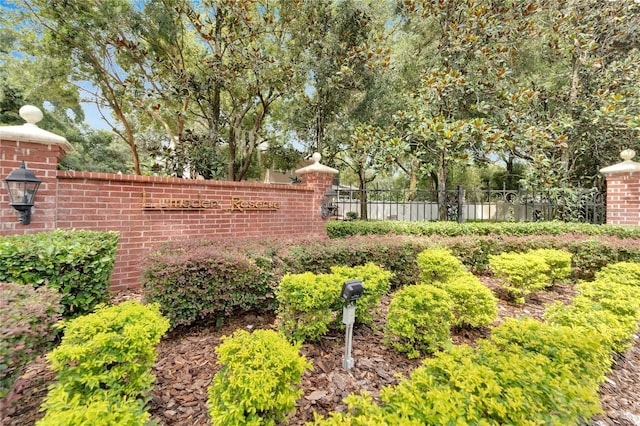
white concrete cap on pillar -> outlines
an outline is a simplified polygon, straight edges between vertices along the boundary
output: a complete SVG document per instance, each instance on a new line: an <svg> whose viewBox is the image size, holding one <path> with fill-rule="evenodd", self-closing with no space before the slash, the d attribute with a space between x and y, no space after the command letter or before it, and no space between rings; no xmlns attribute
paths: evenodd
<svg viewBox="0 0 640 426"><path fill-rule="evenodd" d="M613 173L636 172L640 172L640 163L632 161L636 154L634 150L630 149L626 149L621 152L620 156L624 161L615 165L607 167L600 169L601 173Z"/></svg>
<svg viewBox="0 0 640 426"><path fill-rule="evenodd" d="M4 140L20 142L31 142L49 145L59 145L65 153L74 150L69 143L64 137L47 131L38 127L36 123L39 123L43 118L43 112L38 108L31 105L26 105L20 108L19 113L26 123L22 125L6 126L0 126L0 139Z"/></svg>
<svg viewBox="0 0 640 426"><path fill-rule="evenodd" d="M297 174L303 174L312 172L316 172L333 174L337 174L340 172L333 168L320 164L321 154L316 152L312 156L313 163L305 167L299 169L294 172Z"/></svg>

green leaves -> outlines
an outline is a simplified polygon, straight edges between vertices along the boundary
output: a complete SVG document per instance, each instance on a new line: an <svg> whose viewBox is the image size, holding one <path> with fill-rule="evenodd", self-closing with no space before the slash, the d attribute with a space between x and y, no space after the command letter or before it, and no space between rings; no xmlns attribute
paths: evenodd
<svg viewBox="0 0 640 426"><path fill-rule="evenodd" d="M56 379L41 409L46 410L45 417L37 425L118 424L145 425L150 417L145 408L146 399L154 378L150 373L156 354L155 347L169 327L169 323L160 313L157 305L143 305L133 300L110 307L99 307L94 313L77 318L66 323L64 336L60 345L48 355L52 370L57 372Z"/></svg>
<svg viewBox="0 0 640 426"><path fill-rule="evenodd" d="M3 326L0 330L0 398L6 398L9 403L13 399L9 392L12 383L19 375L22 367L31 360L42 354L52 346L56 336L54 325L61 317L62 306L60 304L61 295L54 290L44 287L34 289L31 285L25 284L4 283L0 281L0 322Z"/></svg>
<svg viewBox="0 0 640 426"><path fill-rule="evenodd" d="M409 358L422 357L446 346L450 341L450 329L453 319L453 302L446 291L428 284L407 285L393 294L386 320L385 329L385 342L397 350L406 353Z"/></svg>
<svg viewBox="0 0 640 426"><path fill-rule="evenodd" d="M281 330L288 336L298 341L309 340L316 340L328 332L330 326L336 327L340 322L343 301L339 295L344 281L355 279L362 280L365 288L363 295L356 304L356 319L358 323L371 324L377 312L381 298L390 290L390 279L395 275L372 263L368 263L362 266L346 267L331 266L331 274L315 274L308 272L300 274L289 274L284 276L276 292L276 296L279 304L277 312L281 323Z"/></svg>
<svg viewBox="0 0 640 426"><path fill-rule="evenodd" d="M303 391L296 387L301 381L303 372L312 367L299 352L301 344L291 345L284 336L272 330L257 330L252 333L239 329L231 336L224 337L222 342L216 349L218 356L218 363L223 366L214 377L208 392L209 413L213 425L275 425L285 419L287 414L295 408L297 400Z"/></svg>
<svg viewBox="0 0 640 426"><path fill-rule="evenodd" d="M118 234L114 232L74 231L57 230L38 234L19 236L9 236L0 238L0 281L23 283L38 287L44 285L61 293L65 317L71 317L90 312L99 303L106 302L109 297L110 278L115 260L118 238Z"/></svg>

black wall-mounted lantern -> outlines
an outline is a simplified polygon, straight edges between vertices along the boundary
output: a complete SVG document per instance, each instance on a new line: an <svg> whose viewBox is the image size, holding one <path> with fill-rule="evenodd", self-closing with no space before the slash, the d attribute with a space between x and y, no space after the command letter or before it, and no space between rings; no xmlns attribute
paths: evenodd
<svg viewBox="0 0 640 426"><path fill-rule="evenodd" d="M325 194L322 200L321 205L321 217L324 219L332 216L336 216L338 212L338 207L335 201L335 199L338 195L336 190L330 188Z"/></svg>
<svg viewBox="0 0 640 426"><path fill-rule="evenodd" d="M30 169L26 169L25 162L22 161L21 167L12 171L4 180L6 186L9 194L10 204L15 209L20 212L20 223L27 226L31 220L31 209L34 204L34 199L41 182Z"/></svg>

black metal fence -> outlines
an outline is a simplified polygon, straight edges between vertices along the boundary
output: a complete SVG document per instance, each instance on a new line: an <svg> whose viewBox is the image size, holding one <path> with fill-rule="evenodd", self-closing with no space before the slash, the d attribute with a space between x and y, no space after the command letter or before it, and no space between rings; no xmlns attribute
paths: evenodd
<svg viewBox="0 0 640 426"><path fill-rule="evenodd" d="M606 220L606 195L596 189L551 189L538 191L534 190L466 190L460 187L456 190L439 191L419 190L391 190L369 189L362 191L355 189L338 189L336 201L339 217L356 216L362 218L362 205L366 206L366 218L372 220L394 220L417 221L422 220L477 221L544 221L555 220L601 224Z"/></svg>

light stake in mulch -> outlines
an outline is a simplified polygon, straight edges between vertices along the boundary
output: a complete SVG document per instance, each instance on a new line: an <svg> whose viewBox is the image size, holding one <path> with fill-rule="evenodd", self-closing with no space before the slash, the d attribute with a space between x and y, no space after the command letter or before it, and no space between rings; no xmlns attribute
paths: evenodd
<svg viewBox="0 0 640 426"><path fill-rule="evenodd" d="M364 288L361 280L349 280L344 283L342 289L341 296L344 300L342 323L346 325L345 338L345 354L343 360L343 369L348 370L354 366L354 360L351 354L352 346L353 325L355 322L355 316L356 300L362 296Z"/></svg>

